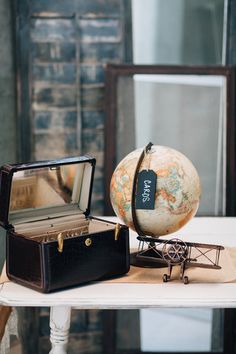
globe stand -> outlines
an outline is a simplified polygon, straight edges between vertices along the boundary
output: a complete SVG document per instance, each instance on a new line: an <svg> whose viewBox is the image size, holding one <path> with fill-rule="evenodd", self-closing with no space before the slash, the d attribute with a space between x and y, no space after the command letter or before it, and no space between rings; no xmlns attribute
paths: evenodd
<svg viewBox="0 0 236 354"><path fill-rule="evenodd" d="M139 250L130 254L130 264L137 267L152 268L163 268L167 266L167 263L164 261L163 254L162 250L156 248L156 246L155 242L150 242L150 238L147 236L140 236L137 238L139 241ZM148 248L144 248L146 243L148 244Z"/></svg>
<svg viewBox="0 0 236 354"><path fill-rule="evenodd" d="M135 230L139 236L136 238L140 241L139 243L139 247L138 251L131 254L130 257L130 264L138 267L157 268L162 268L167 266L166 262L163 258L162 251L156 247L156 243L154 239L152 241L149 236L146 236L139 225L139 221L136 214L136 192L138 178L138 174L142 163L144 159L151 150L153 145L150 141L150 143L146 145L139 158L136 167L134 174L132 189L131 206L132 219ZM146 250L145 247L146 245L148 245Z"/></svg>
<svg viewBox="0 0 236 354"><path fill-rule="evenodd" d="M150 243L150 247L145 251L145 254L143 254L143 251L139 251L131 253L130 256L130 264L136 267L151 268L163 268L167 266L163 261L163 257L161 249L157 252L156 253L153 249L154 245Z"/></svg>

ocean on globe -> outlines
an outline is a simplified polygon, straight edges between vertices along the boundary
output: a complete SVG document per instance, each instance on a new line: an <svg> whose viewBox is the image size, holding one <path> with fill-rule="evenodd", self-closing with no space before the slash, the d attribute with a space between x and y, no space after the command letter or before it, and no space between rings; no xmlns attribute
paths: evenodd
<svg viewBox="0 0 236 354"><path fill-rule="evenodd" d="M156 173L157 177L154 209L136 209L136 214L139 225L141 229L146 235L150 235L158 237L172 233L178 230L188 222L196 213L198 209L201 191L200 180L197 172L191 161L183 154L169 147L153 145L149 153L147 153L140 167L139 172L143 170L152 170ZM131 202L132 194L132 188L136 166L143 149L137 149L126 156L117 166L112 176L110 186L110 197L113 208L117 216L131 229L135 230L132 218Z"/></svg>

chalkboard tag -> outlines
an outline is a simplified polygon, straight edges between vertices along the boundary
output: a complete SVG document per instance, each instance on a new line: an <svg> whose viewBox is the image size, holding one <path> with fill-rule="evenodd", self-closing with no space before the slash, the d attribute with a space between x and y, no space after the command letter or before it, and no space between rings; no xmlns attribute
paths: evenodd
<svg viewBox="0 0 236 354"><path fill-rule="evenodd" d="M156 185L157 177L156 173L152 170L142 170L138 175L137 189L136 196L136 209L146 209L153 210L155 206L155 199Z"/></svg>

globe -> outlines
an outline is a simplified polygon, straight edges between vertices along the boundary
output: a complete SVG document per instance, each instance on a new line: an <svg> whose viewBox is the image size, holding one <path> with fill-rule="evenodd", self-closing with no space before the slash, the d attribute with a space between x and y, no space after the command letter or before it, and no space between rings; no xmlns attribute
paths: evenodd
<svg viewBox="0 0 236 354"><path fill-rule="evenodd" d="M143 170L153 170L157 176L154 200L154 209L136 209L136 214L139 226L144 234L157 237L175 232L185 225L196 213L199 205L201 190L199 177L197 172L191 161L184 155L178 151L169 147L153 145L143 160L139 170L140 173ZM110 198L112 206L117 216L131 229L135 230L134 224L132 218L131 202L132 194L132 187L136 168L138 161L143 149L136 149L127 155L117 166L112 176L110 186Z"/></svg>

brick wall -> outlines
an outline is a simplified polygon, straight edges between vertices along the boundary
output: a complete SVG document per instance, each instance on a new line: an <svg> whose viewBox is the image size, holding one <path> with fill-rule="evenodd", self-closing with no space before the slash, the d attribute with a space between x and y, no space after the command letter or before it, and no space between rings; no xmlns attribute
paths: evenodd
<svg viewBox="0 0 236 354"><path fill-rule="evenodd" d="M104 142L104 68L107 62L123 62L128 55L125 41L129 36L125 29L126 15L124 5L130 2L121 0L97 1L84 2L79 0L75 1L69 0L66 7L64 2L46 1L38 1L34 0L28 9L23 5L28 1L18 2L19 30L18 34L19 38L18 45L20 54L17 61L20 71L21 103L24 107L24 96L29 98L29 120L24 123L27 129L29 124L31 137L23 136L24 142L30 150L29 155L31 160L40 160L85 154L89 154L97 158L97 163L93 191L92 210L93 214L102 214L104 193L103 188ZM20 62L27 54L22 52L22 44L25 39L26 24L29 42L27 47L28 53L28 86L25 91L25 82L27 78L25 74L25 68L20 67Z"/></svg>

